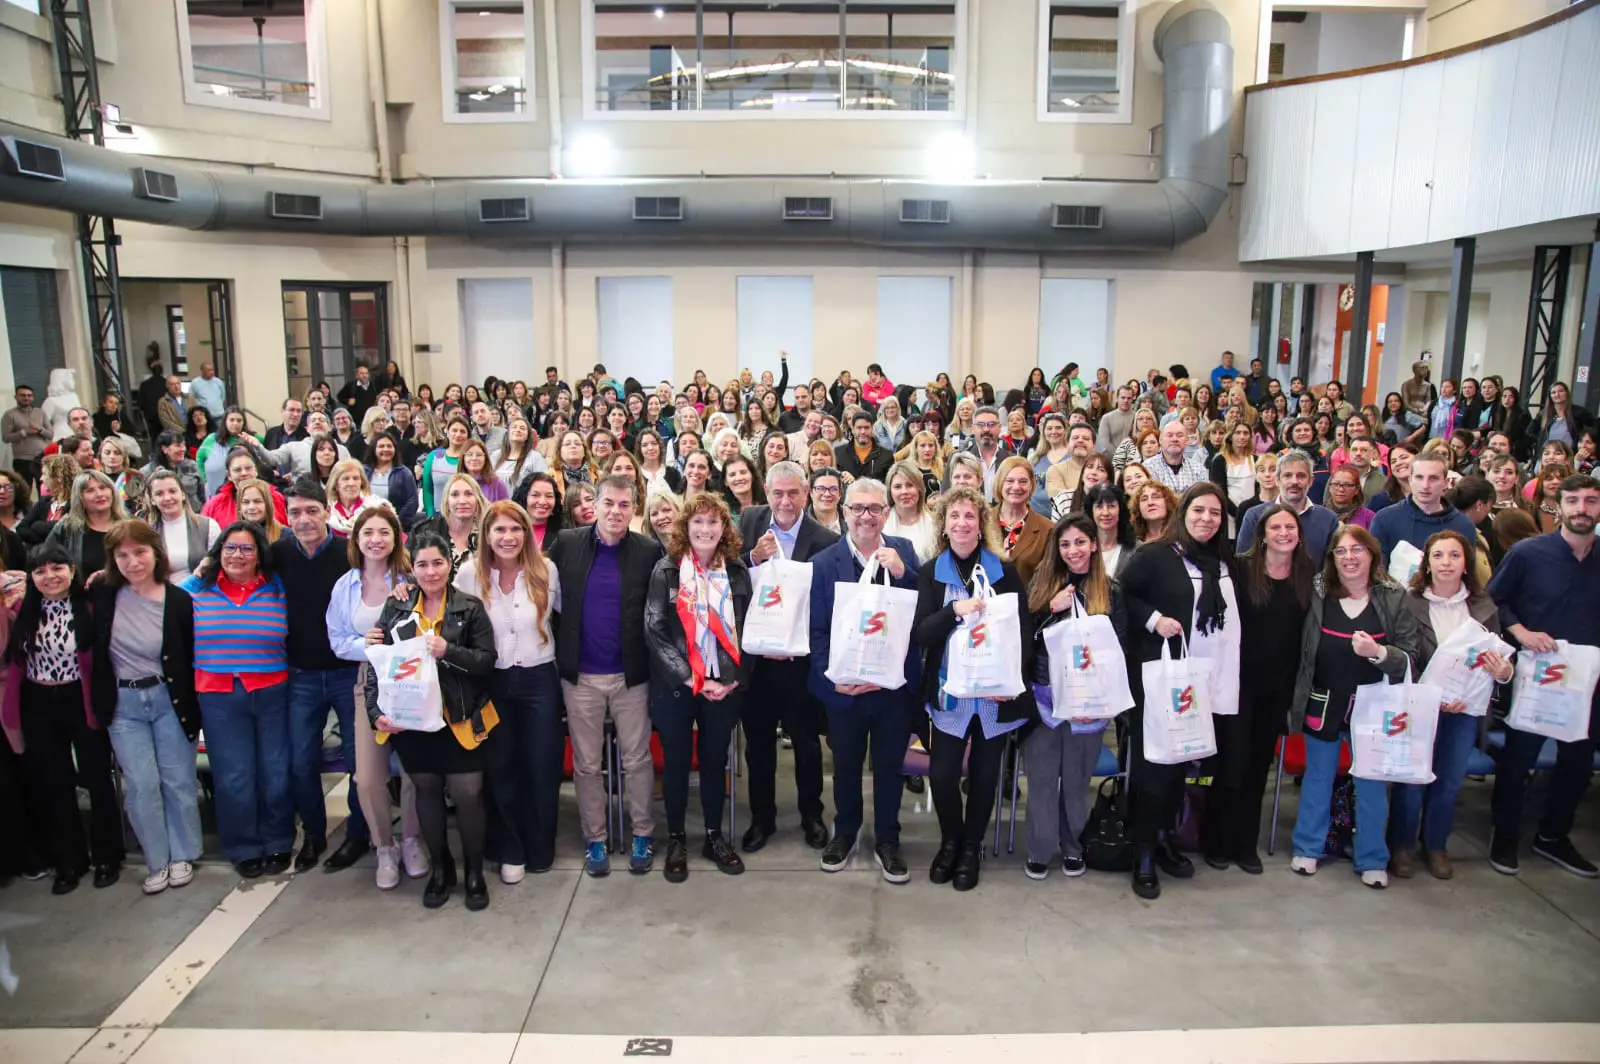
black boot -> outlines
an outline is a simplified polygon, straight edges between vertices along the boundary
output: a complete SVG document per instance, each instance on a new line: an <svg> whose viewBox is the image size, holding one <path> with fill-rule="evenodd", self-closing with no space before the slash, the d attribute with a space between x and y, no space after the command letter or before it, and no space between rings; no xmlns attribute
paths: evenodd
<svg viewBox="0 0 1600 1064"><path fill-rule="evenodd" d="M432 872L424 890L423 903L426 908L435 909L442 907L448 900L457 882L456 871L452 857L446 853L434 858Z"/></svg>
<svg viewBox="0 0 1600 1064"><path fill-rule="evenodd" d="M929 880L932 884L942 885L950 882L961 847L960 839L944 838L941 843L930 869Z"/></svg>
<svg viewBox="0 0 1600 1064"><path fill-rule="evenodd" d="M1136 895L1147 900L1154 900L1160 896L1160 885L1155 866L1155 847L1147 845L1140 845L1137 850L1135 865L1132 877L1133 889Z"/></svg>
<svg viewBox="0 0 1600 1064"><path fill-rule="evenodd" d="M1191 878L1194 874L1194 867L1189 858L1180 852L1172 838L1168 835L1162 838L1155 849L1155 859L1161 871L1174 878L1184 879Z"/></svg>
<svg viewBox="0 0 1600 1064"><path fill-rule="evenodd" d="M952 874L952 884L955 890L964 892L971 890L978 884L980 871L982 843L963 843Z"/></svg>
<svg viewBox="0 0 1600 1064"><path fill-rule="evenodd" d="M489 904L489 896L482 868L482 862L478 861L473 865L469 865L463 881L464 901L467 909L476 912L487 908Z"/></svg>

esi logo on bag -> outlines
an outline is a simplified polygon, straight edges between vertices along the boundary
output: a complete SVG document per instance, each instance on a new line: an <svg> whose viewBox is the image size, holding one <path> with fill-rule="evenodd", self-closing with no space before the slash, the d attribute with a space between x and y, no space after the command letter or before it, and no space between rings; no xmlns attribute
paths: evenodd
<svg viewBox="0 0 1600 1064"><path fill-rule="evenodd" d="M783 603L781 586L777 585L769 585L762 588L758 601L759 609L769 610L781 607Z"/></svg>
<svg viewBox="0 0 1600 1064"><path fill-rule="evenodd" d="M1465 666L1469 669L1485 669L1489 666L1487 661L1488 651L1473 648L1468 650L1464 660Z"/></svg>
<svg viewBox="0 0 1600 1064"><path fill-rule="evenodd" d="M1173 708L1174 714L1181 715L1190 711L1194 708L1194 690L1192 686L1172 689Z"/></svg>
<svg viewBox="0 0 1600 1064"><path fill-rule="evenodd" d="M1404 711L1385 711L1383 719L1384 734L1389 737L1396 737L1404 734L1409 730L1410 724L1409 715Z"/></svg>
<svg viewBox="0 0 1600 1064"><path fill-rule="evenodd" d="M1086 671L1092 667L1094 663L1089 646L1080 644L1076 644L1071 647L1071 668L1080 671Z"/></svg>
<svg viewBox="0 0 1600 1064"><path fill-rule="evenodd" d="M398 682L412 679L417 676L421 668L422 661L420 657L391 659L385 679Z"/></svg>
<svg viewBox="0 0 1600 1064"><path fill-rule="evenodd" d="M886 613L882 611L868 611L862 611L859 632L862 636L883 635L886 628Z"/></svg>
<svg viewBox="0 0 1600 1064"><path fill-rule="evenodd" d="M983 646L988 639L987 624L979 623L972 626L968 632L968 646L972 649L977 649Z"/></svg>
<svg viewBox="0 0 1600 1064"><path fill-rule="evenodd" d="M1541 658L1535 660L1533 667L1533 682L1539 686L1560 685L1565 683L1569 667L1563 662L1556 662Z"/></svg>

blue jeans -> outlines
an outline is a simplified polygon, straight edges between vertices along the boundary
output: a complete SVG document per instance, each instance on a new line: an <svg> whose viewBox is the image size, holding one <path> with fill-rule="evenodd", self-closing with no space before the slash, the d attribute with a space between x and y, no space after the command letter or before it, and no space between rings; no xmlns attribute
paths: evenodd
<svg viewBox="0 0 1600 1064"><path fill-rule="evenodd" d="M1452 829L1457 799L1465 778L1467 763L1479 733L1481 718L1461 713L1441 713L1439 719L1432 760L1435 781L1427 785L1397 784L1393 787L1389 829L1389 846L1396 851L1416 849L1420 824L1422 849L1432 852L1445 852Z"/></svg>
<svg viewBox="0 0 1600 1064"><path fill-rule="evenodd" d="M232 863L291 851L294 840L294 806L291 793L288 694L287 682L250 692L236 677L232 691L225 693L202 692L198 695L215 792L218 829L224 855Z"/></svg>
<svg viewBox="0 0 1600 1064"><path fill-rule="evenodd" d="M829 741L834 760L835 837L854 838L859 834L864 818L863 772L870 744L874 794L874 842L899 842L900 830L899 813L902 799L905 757L911 734L911 706L906 692L875 692L854 697L848 709L827 708Z"/></svg>
<svg viewBox="0 0 1600 1064"><path fill-rule="evenodd" d="M1341 742L1322 740L1308 734L1304 736L1306 763L1293 839L1294 856L1321 859L1330 823L1332 792L1339 765ZM1386 870L1389 857L1386 835L1388 809L1387 783L1357 778L1355 782L1355 871Z"/></svg>
<svg viewBox="0 0 1600 1064"><path fill-rule="evenodd" d="M196 779L196 750L182 729L165 683L137 690L119 687L116 712L107 730L123 776L127 814L142 848L148 870L154 875L176 862L195 862L201 854L202 842Z"/></svg>
<svg viewBox="0 0 1600 1064"><path fill-rule="evenodd" d="M288 689L293 804L304 829L306 844L326 844L327 831L326 805L321 783L323 738L330 707L337 716L343 760L353 776L355 763L354 689L359 666L353 665L320 671L291 668ZM349 815L346 825L346 840L364 841L371 837L361 809L356 787L349 787Z"/></svg>

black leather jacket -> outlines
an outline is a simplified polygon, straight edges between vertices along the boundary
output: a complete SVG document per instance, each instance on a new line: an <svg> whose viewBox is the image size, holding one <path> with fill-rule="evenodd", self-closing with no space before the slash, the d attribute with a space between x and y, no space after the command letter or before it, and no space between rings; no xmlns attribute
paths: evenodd
<svg viewBox="0 0 1600 1064"><path fill-rule="evenodd" d="M451 723L472 719L489 700L489 682L498 656L491 622L480 600L451 587L447 590L444 616L440 634L449 646L438 662L439 680L445 719ZM385 643L397 642L394 631L414 610L421 590L414 589L406 602L390 599L385 604L376 625L385 633ZM368 718L375 728L380 715L377 702L378 681L373 668L365 669L363 695ZM415 634L402 630L401 639Z"/></svg>

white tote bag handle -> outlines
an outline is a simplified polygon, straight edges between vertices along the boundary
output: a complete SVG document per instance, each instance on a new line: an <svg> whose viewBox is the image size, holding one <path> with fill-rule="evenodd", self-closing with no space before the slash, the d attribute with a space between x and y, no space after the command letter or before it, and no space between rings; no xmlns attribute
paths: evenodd
<svg viewBox="0 0 1600 1064"><path fill-rule="evenodd" d="M1179 638L1181 650L1181 658L1173 659L1170 653L1171 639L1161 636L1161 655L1160 660L1164 661L1181 660L1191 657L1187 638L1180 634Z"/></svg>

